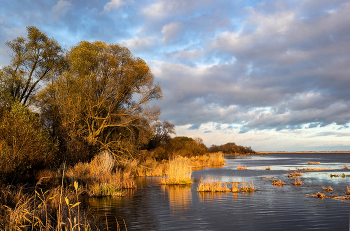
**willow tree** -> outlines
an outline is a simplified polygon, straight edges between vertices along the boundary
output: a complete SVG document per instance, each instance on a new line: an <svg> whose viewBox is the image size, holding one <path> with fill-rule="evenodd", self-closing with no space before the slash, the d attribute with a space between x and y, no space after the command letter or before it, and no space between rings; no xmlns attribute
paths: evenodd
<svg viewBox="0 0 350 231"><path fill-rule="evenodd" d="M11 57L12 57L11 64L5 67L0 70L0 87L1 107L7 107L14 101L20 102L25 106L27 106L42 82L49 80L55 75L62 65L63 58L62 54L62 50L59 44L54 39L48 38L46 34L42 32L34 26L27 27L27 37L18 37L15 39L6 43L6 45L12 50Z"/></svg>
<svg viewBox="0 0 350 231"><path fill-rule="evenodd" d="M148 142L151 135L150 123L158 118L159 110L155 107L149 107L148 103L154 99L160 99L162 95L160 86L154 83L154 77L145 61L138 57L134 57L127 48L114 44L107 44L103 42L92 42L83 41L66 53L66 61L69 67L52 83L48 84L39 97L40 101L40 106L43 110L43 114L46 118L68 153L77 153L78 146L87 146L95 150L108 149L117 155L121 153L126 153L139 144Z"/></svg>

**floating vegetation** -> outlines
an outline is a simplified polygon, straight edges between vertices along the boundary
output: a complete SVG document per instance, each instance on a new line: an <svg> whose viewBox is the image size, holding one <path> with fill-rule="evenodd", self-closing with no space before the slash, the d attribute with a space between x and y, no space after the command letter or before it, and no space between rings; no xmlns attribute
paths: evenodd
<svg viewBox="0 0 350 231"><path fill-rule="evenodd" d="M320 162L310 162L309 160L308 164L313 165L311 164L316 165L320 164Z"/></svg>
<svg viewBox="0 0 350 231"><path fill-rule="evenodd" d="M253 182L251 184L247 183L244 183L240 189L241 192L251 192L255 191L254 185Z"/></svg>
<svg viewBox="0 0 350 231"><path fill-rule="evenodd" d="M239 164L237 168L239 170L247 170L247 167Z"/></svg>
<svg viewBox="0 0 350 231"><path fill-rule="evenodd" d="M323 186L322 187L324 191L333 192L333 190L331 186L330 186L327 188Z"/></svg>
<svg viewBox="0 0 350 231"><path fill-rule="evenodd" d="M284 184L286 183L281 180L273 180L273 181L272 185L275 186L281 186L286 185Z"/></svg>
<svg viewBox="0 0 350 231"><path fill-rule="evenodd" d="M202 177L198 185L197 192L234 192L232 193L239 192L251 192L255 191L253 181L250 185L250 183L242 182L217 182L211 178L208 179L210 180L205 181L204 182ZM232 188L228 188L228 184L232 184ZM238 183L239 185L240 183L244 184L240 187L238 187Z"/></svg>
<svg viewBox="0 0 350 231"><path fill-rule="evenodd" d="M267 170L271 170L270 166L269 166L265 169Z"/></svg>
<svg viewBox="0 0 350 231"><path fill-rule="evenodd" d="M294 185L301 186L302 184L302 182L299 177L294 180L296 181L291 183Z"/></svg>
<svg viewBox="0 0 350 231"><path fill-rule="evenodd" d="M299 177L303 175L302 171L301 173L300 171L299 173L295 171L292 173L288 173L288 176L289 178L294 177Z"/></svg>
<svg viewBox="0 0 350 231"><path fill-rule="evenodd" d="M298 171L322 171L331 170L333 169L328 169L314 168L307 168L301 169L297 168Z"/></svg>
<svg viewBox="0 0 350 231"><path fill-rule="evenodd" d="M343 169L348 169L348 167L345 163Z"/></svg>
<svg viewBox="0 0 350 231"><path fill-rule="evenodd" d="M339 175L337 174L330 174L331 179L333 177L339 177Z"/></svg>
<svg viewBox="0 0 350 231"><path fill-rule="evenodd" d="M322 193L319 192L313 195L310 195L310 196L319 198L323 199L324 198L330 198L328 197L327 197Z"/></svg>
<svg viewBox="0 0 350 231"><path fill-rule="evenodd" d="M340 174L342 175L336 174L330 174L331 179L333 177L341 177L339 176L343 177L341 178L350 177L350 175L346 175L345 173Z"/></svg>
<svg viewBox="0 0 350 231"><path fill-rule="evenodd" d="M211 178L208 179L210 180L204 181L203 182L203 178L201 178L197 189L198 192L228 192L233 191L233 188L237 188L238 190L237 184L234 184L233 182L233 187L232 189L227 186L228 183L226 182L216 182Z"/></svg>

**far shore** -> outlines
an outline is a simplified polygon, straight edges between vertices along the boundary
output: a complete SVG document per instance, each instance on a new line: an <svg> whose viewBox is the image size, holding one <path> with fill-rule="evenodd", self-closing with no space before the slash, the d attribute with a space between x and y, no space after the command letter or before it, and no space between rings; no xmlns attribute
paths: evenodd
<svg viewBox="0 0 350 231"><path fill-rule="evenodd" d="M257 151L260 153L350 153L350 151Z"/></svg>

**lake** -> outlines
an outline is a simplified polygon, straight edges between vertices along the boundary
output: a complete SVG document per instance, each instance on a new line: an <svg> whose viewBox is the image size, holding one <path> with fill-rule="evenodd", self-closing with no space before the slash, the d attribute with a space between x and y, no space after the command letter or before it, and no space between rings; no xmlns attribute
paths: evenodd
<svg viewBox="0 0 350 231"><path fill-rule="evenodd" d="M159 185L160 178L156 177L137 178L137 189L127 191L126 196L120 197L90 198L88 203L101 217L101 221L108 219L109 226L115 228L118 222L123 230L123 218L129 230L349 230L350 201L333 200L329 198L323 199L307 196L321 191L327 196L345 195L346 187L350 185L350 177L330 177L330 174L350 174L350 170L343 169L345 163L350 166L350 154L344 153L277 153L264 156L225 156L226 160L225 166L221 168L210 168L194 171L192 175L193 184L189 186L169 186ZM210 177L221 182L243 181L253 183L257 191L250 193L197 193L196 188L201 177L205 180ZM287 178L288 169L294 170L297 168L320 168L333 170L314 172L304 172L301 178L303 182L302 186L291 185L295 178ZM272 186L272 179L262 179L262 177L272 177L283 180L287 185L279 187ZM331 193L323 191L322 186L326 187L330 186L335 190ZM247 170L237 170L238 164L247 165ZM318 165L307 165L308 161L321 163ZM272 170L265 170L269 165Z"/></svg>

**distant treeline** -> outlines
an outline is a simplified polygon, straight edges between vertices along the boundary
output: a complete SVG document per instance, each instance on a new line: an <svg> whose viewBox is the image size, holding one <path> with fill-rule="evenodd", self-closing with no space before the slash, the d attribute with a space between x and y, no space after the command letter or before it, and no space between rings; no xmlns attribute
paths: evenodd
<svg viewBox="0 0 350 231"><path fill-rule="evenodd" d="M226 154L256 154L256 152L250 147L243 147L245 146L236 145L236 144L232 142L230 143L229 143L221 145L212 145L208 150L208 152L212 153L214 152L218 152L220 151Z"/></svg>

